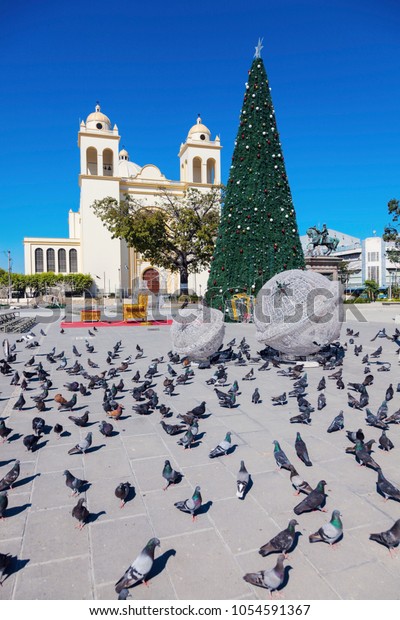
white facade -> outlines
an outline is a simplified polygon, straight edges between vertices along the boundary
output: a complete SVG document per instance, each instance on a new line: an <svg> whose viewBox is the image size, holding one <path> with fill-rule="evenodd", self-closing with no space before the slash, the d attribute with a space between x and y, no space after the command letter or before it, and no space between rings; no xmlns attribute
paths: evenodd
<svg viewBox="0 0 400 620"><path fill-rule="evenodd" d="M180 180L176 181L168 180L154 164L141 166L130 161L128 151L119 149L120 137L116 124L112 129L110 119L103 114L98 106L81 124L78 135L78 146L80 150L80 171L79 175L80 197L79 212L69 211L69 239L24 238L25 274L49 270L46 260L49 248L56 250L56 261L52 263L52 251L48 255L54 272L61 273L57 259L59 249L64 249L67 254L67 273L70 273L69 250L74 249L77 255L78 271L92 276L96 289L111 293L116 292L120 289L128 290L133 279L142 280L156 279L160 288L172 293L179 289L179 275L170 273L146 262L122 240L113 239L91 207L94 201L109 197L121 200L126 193L146 206L156 206L163 187L177 197L191 186L204 191L221 183L220 151L222 147L218 136L212 141L210 131L198 118L196 123L189 131L186 142L181 145L179 153L180 169ZM201 295L206 290L208 271L189 275L189 289ZM45 258L40 262L40 249ZM60 265L63 270L65 265L61 259ZM72 261L71 266L75 269L76 263Z"/></svg>

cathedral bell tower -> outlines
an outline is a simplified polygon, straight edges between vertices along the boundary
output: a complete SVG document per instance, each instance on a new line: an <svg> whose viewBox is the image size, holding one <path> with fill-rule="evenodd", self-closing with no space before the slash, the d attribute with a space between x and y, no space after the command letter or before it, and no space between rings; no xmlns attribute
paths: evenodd
<svg viewBox="0 0 400 620"><path fill-rule="evenodd" d="M181 144L180 150L178 155L180 159L180 181L193 185L219 185L221 181L220 154L221 147L219 135L213 142L210 138L211 132L206 126L202 124L200 116L198 116L196 124L190 129L185 143Z"/></svg>

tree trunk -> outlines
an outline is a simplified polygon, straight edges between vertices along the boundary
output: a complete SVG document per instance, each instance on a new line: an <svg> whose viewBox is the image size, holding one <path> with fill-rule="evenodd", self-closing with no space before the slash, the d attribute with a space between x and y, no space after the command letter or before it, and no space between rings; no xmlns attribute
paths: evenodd
<svg viewBox="0 0 400 620"><path fill-rule="evenodd" d="M188 295L188 270L186 266L181 266L180 269L180 295Z"/></svg>

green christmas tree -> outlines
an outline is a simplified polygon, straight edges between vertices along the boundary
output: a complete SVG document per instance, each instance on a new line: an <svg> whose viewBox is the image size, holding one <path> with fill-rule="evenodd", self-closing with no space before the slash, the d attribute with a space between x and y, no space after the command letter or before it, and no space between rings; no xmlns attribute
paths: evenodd
<svg viewBox="0 0 400 620"><path fill-rule="evenodd" d="M260 56L261 44L260 40L249 74L240 117L240 121L219 229L208 282L207 300L212 306L223 310L224 302L234 294L243 293L256 295L264 283L274 275L288 269L302 269L306 266L299 237L296 217L286 171L268 80L263 62Z"/></svg>

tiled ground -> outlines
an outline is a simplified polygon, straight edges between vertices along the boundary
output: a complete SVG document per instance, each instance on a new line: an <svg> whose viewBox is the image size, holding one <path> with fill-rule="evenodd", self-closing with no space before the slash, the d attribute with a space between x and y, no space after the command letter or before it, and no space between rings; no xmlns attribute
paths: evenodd
<svg viewBox="0 0 400 620"><path fill-rule="evenodd" d="M31 433L31 420L37 413L31 397L40 391L36 380L31 381L26 395L26 407L20 412L11 409L21 389L10 385L10 376L0 375L0 415L13 430L10 442L0 445L0 478L11 468L14 460L21 459L21 477L10 494L6 519L0 523L0 552L13 554L12 572L0 589L0 599L116 599L114 584L152 535L161 539L149 587L139 586L131 591L133 599L268 599L268 591L249 586L242 578L245 573L273 567L277 556L261 558L257 549L288 524L299 498L294 497L287 471L276 471L272 442L276 438L297 469L314 486L323 477L327 482L327 513L310 513L299 516L299 540L288 560L288 580L282 592L284 599L399 599L398 563L385 548L369 540L369 533L388 529L400 515L399 504L392 500L386 502L376 493L376 472L361 467L344 450L349 444L343 431L329 435L325 431L340 408L344 410L346 429L364 428L367 438L379 439L380 431L365 425L363 413L347 407L346 390L338 391L333 381L327 380L327 408L312 415L312 426L291 425L288 418L298 412L293 398L286 406L272 407L271 396L293 388L290 380L278 375L276 369L261 373L255 365L255 381L241 381L248 370L228 363L228 382L238 379L241 391L236 409L221 409L212 388L205 383L214 371L196 369L193 382L176 390L179 394L168 398L161 390L167 364L159 364L160 375L155 380L161 402L171 406L175 416L206 400L210 417L200 422L201 439L193 449L185 450L161 428L159 411L142 417L132 411L133 398L127 390L123 392L124 417L115 423L116 436L106 439L99 433L98 424L105 416L102 407L103 390L96 389L87 397L79 396L75 416L89 409L89 427L81 429L68 420L68 413L59 412L53 400L55 393L69 394L63 386L70 379L65 371L57 371L43 356L55 346L57 351L65 350L69 365L74 364L73 345L83 354L80 360L88 370L84 341L88 331L69 329L61 335L58 323L43 325L47 336L39 336L40 324L34 329L41 347L31 352L18 343L16 369L22 374L24 363L32 354L50 371L53 384L44 416L48 429L35 453L25 451L21 436ZM143 376L150 361L172 349L168 327L136 327L128 328L101 328L91 340L96 352L88 356L107 371L106 354L118 339L123 339L119 361L130 354L135 358L137 342L144 348L145 357L131 364L128 371L121 374L128 389L133 387L131 378L138 368ZM392 362L391 372L378 372L379 365L370 366L376 381L369 390L371 411L377 410L391 381L396 389L400 376L395 344L387 340L369 341L383 324L391 334L394 330L396 309L376 306L363 311L369 320L358 324L350 316L342 331L342 341L346 342L346 326L359 330L364 353L370 353L382 344L384 351L380 359ZM76 502L65 485L63 471L67 468L90 483L84 495L92 517L82 531L77 530L71 512ZM310 544L307 537L327 520L335 507L341 510L345 535L337 551L324 544ZM400 486L400 428L391 425L389 432L396 449L384 454L377 447L373 455L391 481ZM174 502L190 497L195 486L200 484L204 507L194 522L174 507ZM363 381L363 366L349 343L343 374L345 381ZM252 476L252 487L243 503L236 498L236 475L242 458ZM245 335L254 352L259 349L253 325L227 325L225 341ZM162 468L166 457L184 476L181 483L163 492ZM230 429L235 448L230 455L211 461L207 455ZM295 431L300 431L307 444L313 466L306 469L294 452ZM68 456L68 450L90 430L93 434L93 450L85 455ZM135 488L130 499L122 511L113 492L118 483L127 481ZM315 405L317 396L316 387L324 372L320 369L308 369L308 398ZM64 425L64 435L58 440L51 429L57 421ZM253 406L250 396L257 385L263 402ZM388 409L391 414L400 406L400 394L396 393Z"/></svg>

